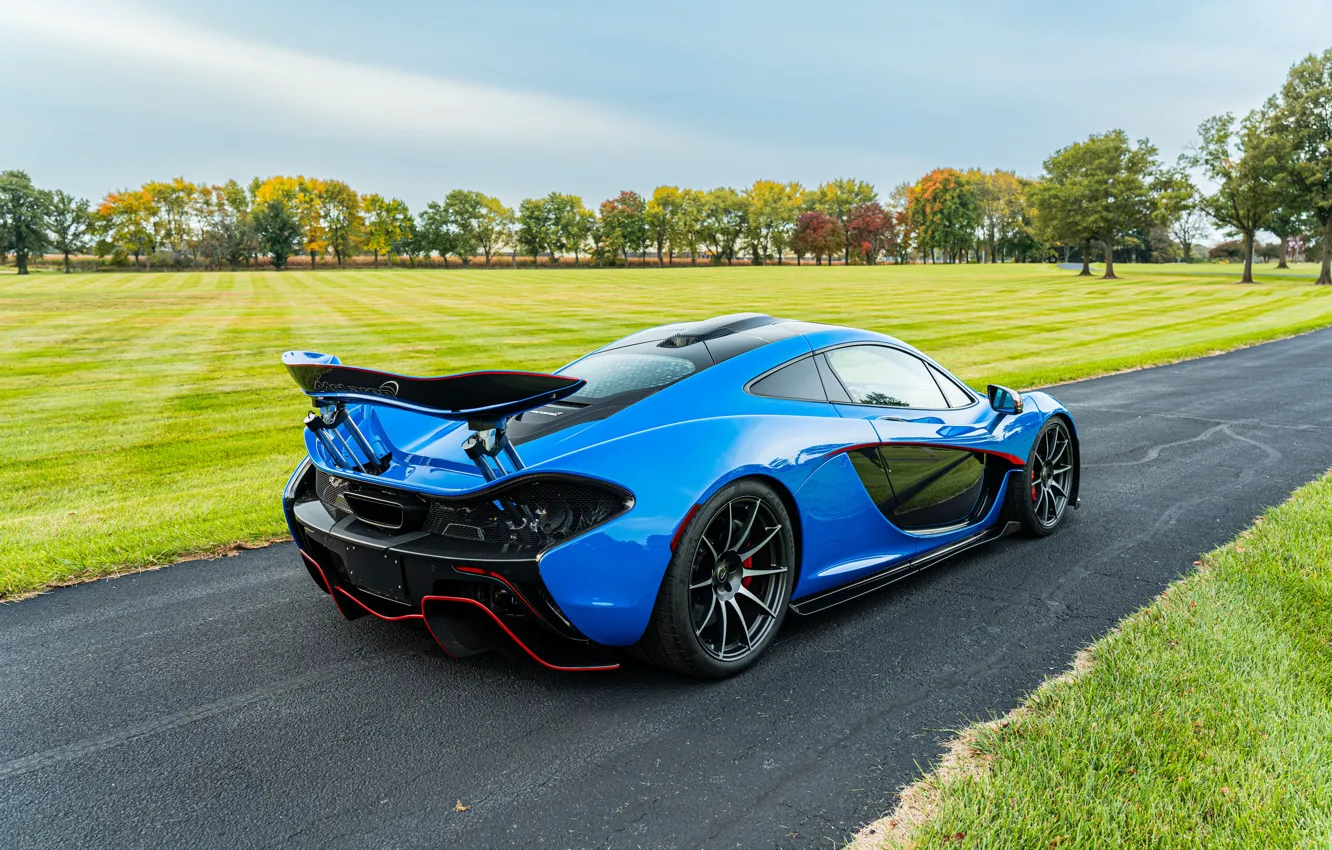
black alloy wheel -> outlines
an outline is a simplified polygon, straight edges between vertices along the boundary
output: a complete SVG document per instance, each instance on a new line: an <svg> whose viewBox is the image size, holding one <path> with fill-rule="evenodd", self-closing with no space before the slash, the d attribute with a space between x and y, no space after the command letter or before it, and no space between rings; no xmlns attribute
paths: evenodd
<svg viewBox="0 0 1332 850"><path fill-rule="evenodd" d="M1055 530L1065 518L1076 494L1077 477L1079 473L1077 452L1068 426L1061 417L1051 417L1037 435L1027 465L1027 474L1016 481L1011 503L1015 519L1022 524L1024 531L1034 536L1044 536Z"/></svg>
<svg viewBox="0 0 1332 850"><path fill-rule="evenodd" d="M741 480L722 489L695 514L680 541L664 579L647 633L636 648L638 655L655 664L704 678L724 678L747 668L772 641L785 616L794 578L795 554L793 526L783 501L765 484L752 480Z"/></svg>

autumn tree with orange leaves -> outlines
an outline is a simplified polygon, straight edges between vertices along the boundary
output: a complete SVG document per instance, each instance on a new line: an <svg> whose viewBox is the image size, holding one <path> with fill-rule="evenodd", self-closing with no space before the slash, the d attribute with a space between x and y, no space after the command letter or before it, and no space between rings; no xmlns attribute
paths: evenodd
<svg viewBox="0 0 1332 850"><path fill-rule="evenodd" d="M941 252L946 263L965 261L967 253L974 244L981 221L979 197L976 186L955 168L938 168L926 174L908 192L907 211L920 250L933 256L936 251Z"/></svg>

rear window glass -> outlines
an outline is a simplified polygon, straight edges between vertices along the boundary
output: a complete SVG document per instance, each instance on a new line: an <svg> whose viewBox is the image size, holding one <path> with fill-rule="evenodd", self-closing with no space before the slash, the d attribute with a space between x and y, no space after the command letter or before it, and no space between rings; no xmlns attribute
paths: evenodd
<svg viewBox="0 0 1332 850"><path fill-rule="evenodd" d="M696 362L697 358L688 356L679 350L663 349L655 343L647 343L590 355L559 372L585 380L588 384L569 399L589 403L624 394L658 390L685 378L710 364Z"/></svg>
<svg viewBox="0 0 1332 850"><path fill-rule="evenodd" d="M827 402L827 397L812 356L806 356L771 373L751 385L751 392L757 395L778 398Z"/></svg>

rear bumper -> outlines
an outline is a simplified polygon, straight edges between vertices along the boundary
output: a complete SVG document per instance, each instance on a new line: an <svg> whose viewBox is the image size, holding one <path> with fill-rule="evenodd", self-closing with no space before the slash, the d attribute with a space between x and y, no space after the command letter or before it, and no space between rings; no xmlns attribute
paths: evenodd
<svg viewBox="0 0 1332 850"><path fill-rule="evenodd" d="M534 549L496 554L468 541L454 540L420 531L401 533L380 529L348 516L336 520L313 493L313 471L303 463L284 492L284 513L310 576L331 598L341 615L350 620L369 615L391 622L420 620L446 652L456 658L493 649L525 655L548 668L560 670L607 670L620 666L612 649L589 640L568 620L544 586Z"/></svg>

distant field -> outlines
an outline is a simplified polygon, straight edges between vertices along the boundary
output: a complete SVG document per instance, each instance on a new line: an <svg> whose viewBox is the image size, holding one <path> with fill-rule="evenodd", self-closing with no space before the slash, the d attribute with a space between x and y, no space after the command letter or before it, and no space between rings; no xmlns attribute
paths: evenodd
<svg viewBox="0 0 1332 850"><path fill-rule="evenodd" d="M1123 281L1105 282L1042 266L796 267L468 272L392 270L0 276L0 597L174 558L232 542L265 540L284 532L278 504L281 485L302 451L299 422L307 406L277 362L281 350L297 347L333 352L347 361L412 373L441 373L481 367L554 368L593 347L647 325L745 310L869 327L915 343L977 386L993 381L1028 387L1203 354L1332 324L1332 287L1312 287L1310 265L1250 287L1231 284L1238 270L1215 266L1116 266Z"/></svg>

